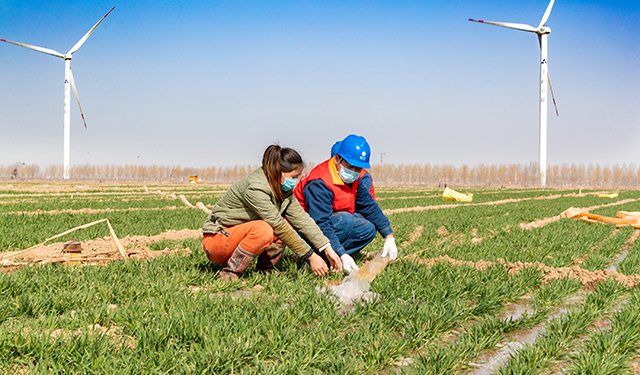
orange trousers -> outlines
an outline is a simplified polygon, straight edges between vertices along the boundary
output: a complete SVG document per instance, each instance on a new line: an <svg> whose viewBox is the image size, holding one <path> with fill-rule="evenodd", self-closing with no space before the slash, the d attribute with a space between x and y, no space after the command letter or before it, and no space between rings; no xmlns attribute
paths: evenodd
<svg viewBox="0 0 640 375"><path fill-rule="evenodd" d="M273 229L268 223L262 220L256 220L223 229L230 236L226 236L222 231L216 234L204 234L203 239L203 248L212 262L225 265L238 245L248 252L258 255L265 250L274 242L285 245L274 236Z"/></svg>

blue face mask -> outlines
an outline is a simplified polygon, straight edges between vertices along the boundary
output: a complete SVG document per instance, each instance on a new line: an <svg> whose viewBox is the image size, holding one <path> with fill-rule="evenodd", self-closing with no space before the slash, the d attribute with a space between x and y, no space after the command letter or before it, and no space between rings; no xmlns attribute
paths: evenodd
<svg viewBox="0 0 640 375"><path fill-rule="evenodd" d="M283 184L282 182L281 188L283 192L287 192L293 190L296 185L298 181L298 179L286 178L285 176L285 180Z"/></svg>
<svg viewBox="0 0 640 375"><path fill-rule="evenodd" d="M342 166L342 167L339 172L339 175L343 182L347 184L353 183L354 181L358 179L360 173L350 170Z"/></svg>

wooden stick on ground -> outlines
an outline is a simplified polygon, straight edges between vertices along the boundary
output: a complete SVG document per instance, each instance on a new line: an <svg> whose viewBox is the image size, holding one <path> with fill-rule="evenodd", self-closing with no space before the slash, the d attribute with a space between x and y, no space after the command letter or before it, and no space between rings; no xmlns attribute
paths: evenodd
<svg viewBox="0 0 640 375"><path fill-rule="evenodd" d="M54 239L64 236L73 232L80 229L84 229L106 221L113 241L114 241L120 253L124 259L128 258L113 229L108 219L107 218L96 221L73 228L62 233L56 235L47 239L41 243L33 246L24 250L18 251L11 254L0 257L0 260L9 258L15 256L33 249L44 245L48 242Z"/></svg>
<svg viewBox="0 0 640 375"><path fill-rule="evenodd" d="M86 228L97 224L108 220L106 218L91 223L85 224L75 228L69 230L54 236L47 239L43 242L39 244L33 246L27 249L16 252L15 253L3 256L1 259L9 258L41 246L52 240L73 232L77 230Z"/></svg>
<svg viewBox="0 0 640 375"><path fill-rule="evenodd" d="M115 242L120 252L124 259L127 259L128 257L122 246L119 241L108 219L105 219L108 225L112 238Z"/></svg>

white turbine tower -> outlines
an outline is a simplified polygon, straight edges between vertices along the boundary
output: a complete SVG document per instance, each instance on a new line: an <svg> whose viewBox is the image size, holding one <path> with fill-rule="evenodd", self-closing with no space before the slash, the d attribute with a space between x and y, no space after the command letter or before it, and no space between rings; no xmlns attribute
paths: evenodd
<svg viewBox="0 0 640 375"><path fill-rule="evenodd" d="M0 41L9 43L27 48L61 58L65 60L64 100L64 119L63 123L64 127L64 179L69 179L70 140L70 84L73 89L80 111L81 116L86 129L86 122L83 115L78 96L70 65L72 54L78 50L97 27L115 8L114 7L99 21L65 54L60 53L54 50L15 42L9 41L1 38Z"/></svg>
<svg viewBox="0 0 640 375"><path fill-rule="evenodd" d="M551 0L537 28L525 24L511 23L495 22L471 19L469 21L500 26L524 31L537 33L540 45L540 94L539 111L540 145L539 154L540 176L542 186L546 185L547 153L547 84L551 88L548 71L547 46L547 35L552 31L545 24L549 17L555 0ZM552 98L554 92L551 90Z"/></svg>

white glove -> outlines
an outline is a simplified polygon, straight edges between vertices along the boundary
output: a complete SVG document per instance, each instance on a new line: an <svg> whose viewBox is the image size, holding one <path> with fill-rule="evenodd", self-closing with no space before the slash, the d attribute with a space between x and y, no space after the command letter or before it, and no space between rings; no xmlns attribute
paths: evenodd
<svg viewBox="0 0 640 375"><path fill-rule="evenodd" d="M347 254L345 254L340 257L342 262L342 266L343 270L349 273L359 270L359 268L351 256Z"/></svg>
<svg viewBox="0 0 640 375"><path fill-rule="evenodd" d="M390 237L385 239L383 250L381 255L383 258L388 256L389 257L389 261L394 261L397 257L397 247L395 241L393 237Z"/></svg>

